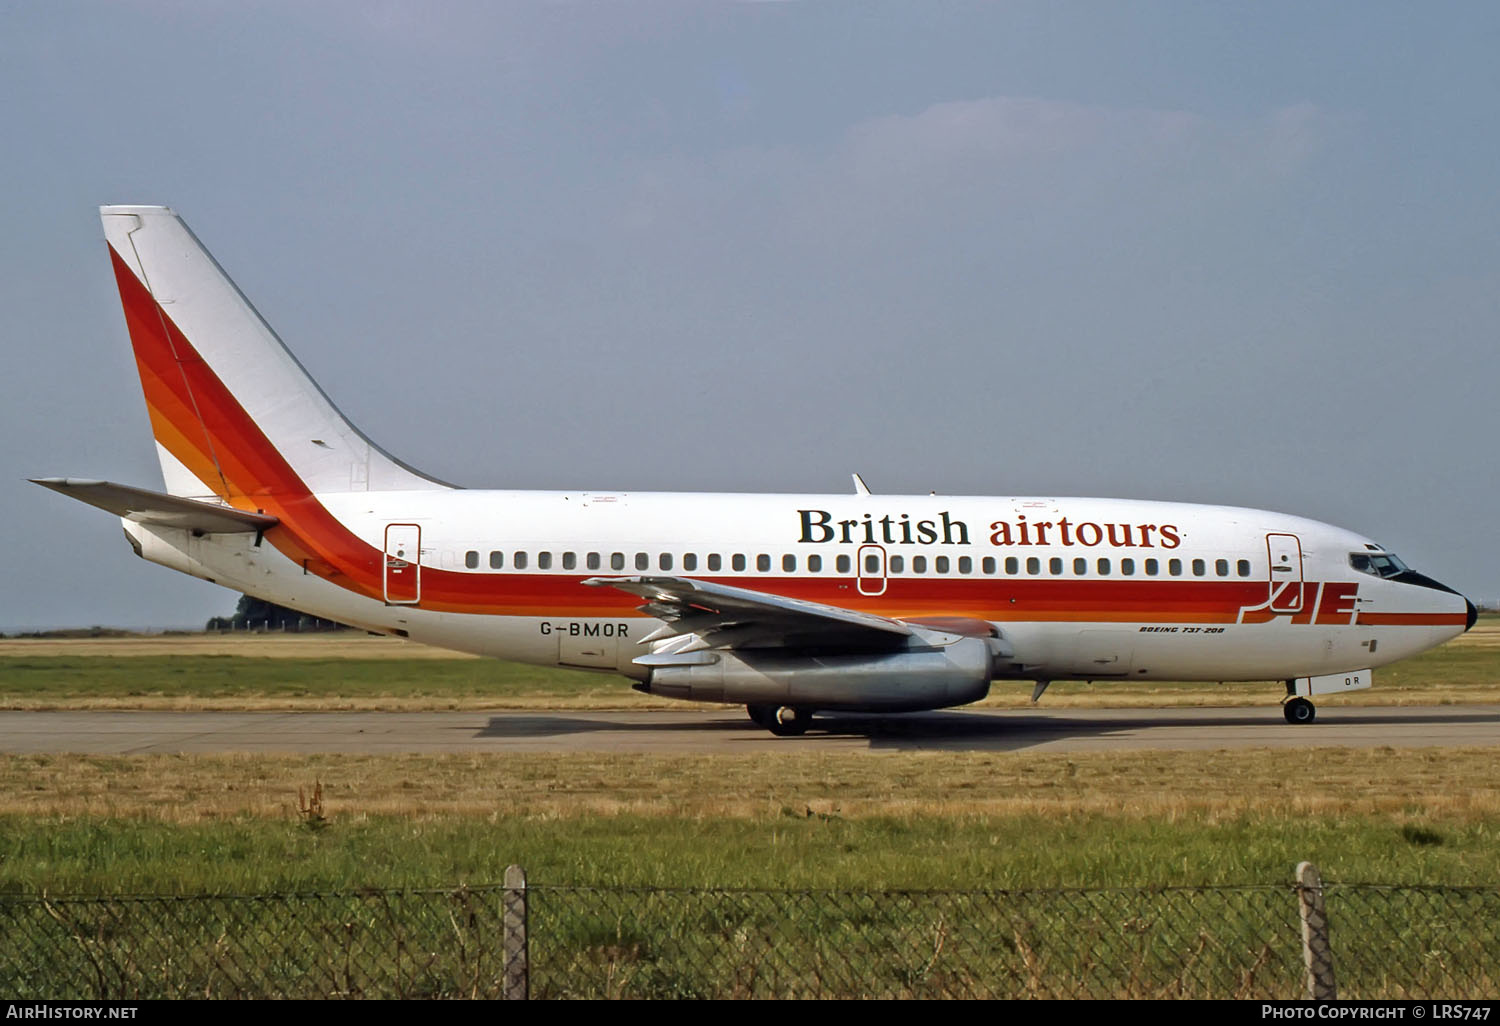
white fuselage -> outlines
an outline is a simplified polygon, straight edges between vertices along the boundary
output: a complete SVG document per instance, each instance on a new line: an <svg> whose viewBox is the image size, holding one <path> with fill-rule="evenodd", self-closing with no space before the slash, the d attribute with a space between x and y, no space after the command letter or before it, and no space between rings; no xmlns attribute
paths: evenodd
<svg viewBox="0 0 1500 1026"><path fill-rule="evenodd" d="M643 679L641 641L658 625L625 596L585 588L583 579L671 573L903 619L960 615L996 624L1014 652L1004 676L1034 679L1281 679L1374 667L1405 657L1463 633L1465 602L1453 593L1355 571L1350 555L1379 550L1358 534L1311 520L1251 509L1125 500L1084 499L445 490L327 494L317 500L371 551L386 552L393 524L421 549L397 592L370 597L313 573L250 535L207 535L125 522L147 558L274 602L351 624L457 650L538 664L604 669Z"/></svg>

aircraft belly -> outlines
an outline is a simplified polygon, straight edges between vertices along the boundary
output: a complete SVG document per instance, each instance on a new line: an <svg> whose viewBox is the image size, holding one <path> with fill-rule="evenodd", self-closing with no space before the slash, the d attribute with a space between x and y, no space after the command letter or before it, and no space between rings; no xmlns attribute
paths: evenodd
<svg viewBox="0 0 1500 1026"><path fill-rule="evenodd" d="M1311 674L1338 672L1371 664L1370 652L1360 643L1370 632L1275 623L1261 625L1129 624L1093 627L1085 625L1005 623L1005 634L1015 650L1014 670L1008 675L1028 679L1213 680L1276 680Z"/></svg>
<svg viewBox="0 0 1500 1026"><path fill-rule="evenodd" d="M1064 645L1063 659L1065 672L1070 676L1077 675L1086 678L1127 678L1132 671L1138 634L1134 630L1118 628L1080 629Z"/></svg>

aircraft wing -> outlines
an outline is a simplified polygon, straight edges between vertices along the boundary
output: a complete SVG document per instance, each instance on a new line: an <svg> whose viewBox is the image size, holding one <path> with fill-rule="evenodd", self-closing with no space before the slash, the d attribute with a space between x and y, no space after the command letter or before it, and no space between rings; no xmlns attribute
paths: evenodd
<svg viewBox="0 0 1500 1026"><path fill-rule="evenodd" d="M617 578L595 577L582 582L592 587L610 586L648 600L638 609L664 622L663 626L642 640L642 644L694 634L703 642L695 647L729 648L812 647L821 651L898 648L918 632L913 626L897 620L820 603L704 581L670 576L634 576Z"/></svg>
<svg viewBox="0 0 1500 1026"><path fill-rule="evenodd" d="M211 503L103 481L65 478L29 479L37 484L135 522L188 529L205 533L254 533L266 530L279 522L276 517L244 511Z"/></svg>

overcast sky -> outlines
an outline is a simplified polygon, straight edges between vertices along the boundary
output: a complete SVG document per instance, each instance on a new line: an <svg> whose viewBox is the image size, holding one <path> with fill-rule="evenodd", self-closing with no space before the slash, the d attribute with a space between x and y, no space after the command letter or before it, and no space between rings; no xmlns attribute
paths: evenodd
<svg viewBox="0 0 1500 1026"><path fill-rule="evenodd" d="M1374 535L1423 571L1477 598L1500 598L1496 457L1500 250L1500 4L1386 3L804 3L0 2L0 171L12 203L0 256L6 373L0 377L0 495L10 550L0 626L197 624L233 609L236 595L136 560L112 518L24 482L26 476L79 475L160 488L160 477L95 208L102 203L166 203L179 211L342 409L384 448L438 477L476 487L845 492L856 469L876 491L1144 497L1257 506L1308 515Z"/></svg>

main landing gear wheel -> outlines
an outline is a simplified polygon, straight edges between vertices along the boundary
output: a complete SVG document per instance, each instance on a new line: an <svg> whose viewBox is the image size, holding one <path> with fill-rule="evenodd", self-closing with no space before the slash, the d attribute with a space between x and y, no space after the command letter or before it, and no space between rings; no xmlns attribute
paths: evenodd
<svg viewBox="0 0 1500 1026"><path fill-rule="evenodd" d="M1293 724L1304 724L1313 722L1316 715L1316 710L1313 704L1306 699L1299 697L1289 699L1282 707L1286 721Z"/></svg>
<svg viewBox="0 0 1500 1026"><path fill-rule="evenodd" d="M779 737L803 735L811 723L811 711L784 706L774 708L770 721L766 725L773 734Z"/></svg>
<svg viewBox="0 0 1500 1026"><path fill-rule="evenodd" d="M770 729L775 720L776 706L768 704L746 704L746 710L750 719L759 726Z"/></svg>

